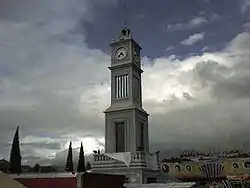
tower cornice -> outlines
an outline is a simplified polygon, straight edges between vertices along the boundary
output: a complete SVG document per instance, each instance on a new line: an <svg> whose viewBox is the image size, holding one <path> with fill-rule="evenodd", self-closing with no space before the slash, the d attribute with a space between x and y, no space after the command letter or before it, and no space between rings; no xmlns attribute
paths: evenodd
<svg viewBox="0 0 250 188"><path fill-rule="evenodd" d="M114 65L107 67L111 70L113 70L127 67L131 67L132 65L132 68L136 70L140 73L143 73L143 70L132 62L127 62L129 63L124 62L126 63L118 63L115 65Z"/></svg>
<svg viewBox="0 0 250 188"><path fill-rule="evenodd" d="M137 45L141 51L142 47L141 48L140 44L138 44L132 37L130 38L124 39L122 40L120 39L112 41L110 44L111 47L117 45L123 44L124 43L131 42Z"/></svg>

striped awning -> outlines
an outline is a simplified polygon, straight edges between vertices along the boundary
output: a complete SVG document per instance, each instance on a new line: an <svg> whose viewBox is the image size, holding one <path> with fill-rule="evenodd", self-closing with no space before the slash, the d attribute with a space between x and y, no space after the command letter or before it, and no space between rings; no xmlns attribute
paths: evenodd
<svg viewBox="0 0 250 188"><path fill-rule="evenodd" d="M222 172L224 168L223 164L220 162L207 162L209 163L204 163L200 165L199 169L202 174L207 178L209 179L213 179L220 178L222 174Z"/></svg>

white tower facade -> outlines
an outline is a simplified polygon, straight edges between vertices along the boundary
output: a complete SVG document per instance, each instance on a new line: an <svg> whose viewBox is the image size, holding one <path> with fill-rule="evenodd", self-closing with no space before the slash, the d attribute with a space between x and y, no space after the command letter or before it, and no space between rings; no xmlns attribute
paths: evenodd
<svg viewBox="0 0 250 188"><path fill-rule="evenodd" d="M133 40L129 29L125 27L121 32L119 40L111 44L111 48L112 52L111 57L111 65L109 68L111 71L111 105L105 112L105 152L109 153L118 152L137 152L135 151L149 152L148 127L148 114L142 107L142 96L141 77L142 71L141 67L140 54L141 47Z"/></svg>
<svg viewBox="0 0 250 188"><path fill-rule="evenodd" d="M141 68L141 61L140 54L141 48L132 37L129 28L125 27L121 30L118 40L111 43L111 65L109 68L111 72L111 106L104 111L105 115L105 154L95 154L94 156L93 171L95 172L126 175L128 183L141 183L156 182L159 178L160 172L158 168L152 169L152 166L149 166L149 162L153 156L149 152L148 118L148 113L142 108L142 90L141 75L143 71Z"/></svg>

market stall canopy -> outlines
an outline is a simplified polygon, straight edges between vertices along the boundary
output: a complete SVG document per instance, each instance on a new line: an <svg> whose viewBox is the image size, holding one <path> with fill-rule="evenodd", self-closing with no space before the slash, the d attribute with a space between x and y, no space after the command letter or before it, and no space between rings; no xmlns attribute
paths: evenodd
<svg viewBox="0 0 250 188"><path fill-rule="evenodd" d="M0 171L0 188L28 188L17 181L13 179L6 174Z"/></svg>

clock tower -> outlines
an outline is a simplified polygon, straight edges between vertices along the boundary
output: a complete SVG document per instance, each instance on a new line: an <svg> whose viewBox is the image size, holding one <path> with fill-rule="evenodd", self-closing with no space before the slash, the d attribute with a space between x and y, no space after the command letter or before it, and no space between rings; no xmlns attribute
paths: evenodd
<svg viewBox="0 0 250 188"><path fill-rule="evenodd" d="M158 167L157 160L152 166L151 160L154 155L149 153L148 120L148 113L142 108L142 93L141 74L142 74L140 54L141 48L139 44L133 39L129 28L125 26L121 31L118 39L110 44L111 48L111 64L109 68L111 72L111 106L104 111L105 115L105 154L94 154L94 161L92 165L93 172L100 173L116 174L125 175L128 183L140 183L157 182L161 174Z"/></svg>
<svg viewBox="0 0 250 188"><path fill-rule="evenodd" d="M105 152L109 153L118 152L134 152L138 151L145 152L149 152L148 127L148 114L142 107L142 94L141 77L142 71L141 67L140 54L141 47L133 40L129 27L124 27L121 31L118 40L111 43L111 65L109 68L111 71L111 106L105 110L105 128L106 132L105 137Z"/></svg>

